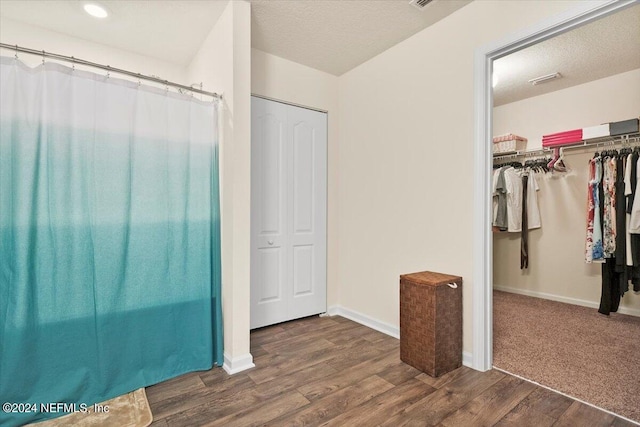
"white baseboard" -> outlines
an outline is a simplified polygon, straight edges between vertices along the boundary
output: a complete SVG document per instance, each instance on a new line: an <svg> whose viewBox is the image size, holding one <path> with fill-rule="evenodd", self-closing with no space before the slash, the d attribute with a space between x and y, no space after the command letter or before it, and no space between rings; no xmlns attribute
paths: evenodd
<svg viewBox="0 0 640 427"><path fill-rule="evenodd" d="M328 307L327 313L330 315L338 315L346 318L395 338L399 340L400 334L399 328L390 324L378 320L366 315L339 305Z"/></svg>
<svg viewBox="0 0 640 427"><path fill-rule="evenodd" d="M234 358L230 358L227 354L224 354L224 360L223 369L230 375L232 375L254 367L253 359L252 354L248 353Z"/></svg>
<svg viewBox="0 0 640 427"><path fill-rule="evenodd" d="M463 357L462 362L464 366L468 367L473 368L473 356L471 352L467 352L463 351Z"/></svg>
<svg viewBox="0 0 640 427"><path fill-rule="evenodd" d="M528 296L576 305L598 309L600 303L591 301L568 297L561 296L547 293L503 286L495 285L492 287L495 290L518 294ZM618 313L636 316L640 316L640 310L621 306L618 308Z"/></svg>
<svg viewBox="0 0 640 427"><path fill-rule="evenodd" d="M351 320L370 328L395 338L400 339L400 332L399 327L397 327L388 323L380 321L369 316L339 305L335 305L328 308L327 312L330 316L337 315ZM463 366L472 367L473 361L472 352L463 352Z"/></svg>

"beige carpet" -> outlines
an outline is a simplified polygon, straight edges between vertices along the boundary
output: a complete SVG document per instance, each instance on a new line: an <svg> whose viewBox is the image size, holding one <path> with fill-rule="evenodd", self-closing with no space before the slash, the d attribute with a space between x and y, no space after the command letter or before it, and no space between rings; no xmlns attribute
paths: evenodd
<svg viewBox="0 0 640 427"><path fill-rule="evenodd" d="M80 427L110 427L114 426L123 427L146 427L150 425L153 419L144 388L141 388L133 392L111 399L100 404L104 408L109 408L107 412L93 412L93 404L87 413L75 413L31 425L35 427L65 427L69 426Z"/></svg>
<svg viewBox="0 0 640 427"><path fill-rule="evenodd" d="M640 422L640 318L614 313L608 317L598 313L596 309L577 306L504 292L494 291L494 366L534 381L630 419ZM631 292L626 298L640 298Z"/></svg>

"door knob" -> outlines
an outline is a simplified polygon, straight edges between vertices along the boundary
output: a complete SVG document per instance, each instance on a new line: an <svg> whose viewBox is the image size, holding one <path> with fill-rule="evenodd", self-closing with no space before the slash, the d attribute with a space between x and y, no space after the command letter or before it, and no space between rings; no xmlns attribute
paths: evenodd
<svg viewBox="0 0 640 427"><path fill-rule="evenodd" d="M271 240L269 240L268 243L269 245L273 245L275 243Z"/></svg>

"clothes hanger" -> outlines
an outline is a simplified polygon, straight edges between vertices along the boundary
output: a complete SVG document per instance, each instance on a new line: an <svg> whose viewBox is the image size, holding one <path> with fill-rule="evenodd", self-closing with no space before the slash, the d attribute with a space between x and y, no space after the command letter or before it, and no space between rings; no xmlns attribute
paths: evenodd
<svg viewBox="0 0 640 427"><path fill-rule="evenodd" d="M563 147L560 147L559 152L559 159L555 162L553 166L554 170L558 171L559 172L566 172L567 168L563 160Z"/></svg>
<svg viewBox="0 0 640 427"><path fill-rule="evenodd" d="M553 159L547 164L548 169L552 170L555 164L559 159L560 157L560 153L559 148L555 147L554 150Z"/></svg>
<svg viewBox="0 0 640 427"><path fill-rule="evenodd" d="M535 170L539 171L540 172L545 173L549 171L548 164L552 159L549 157L542 157L544 158L537 159L534 166Z"/></svg>

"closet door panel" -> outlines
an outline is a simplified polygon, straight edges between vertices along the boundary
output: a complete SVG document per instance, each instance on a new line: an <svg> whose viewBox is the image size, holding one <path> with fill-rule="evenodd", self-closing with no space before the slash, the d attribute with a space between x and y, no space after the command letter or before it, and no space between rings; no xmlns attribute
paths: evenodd
<svg viewBox="0 0 640 427"><path fill-rule="evenodd" d="M282 252L281 248L261 248L258 252L258 266L257 271L260 278L260 286L258 289L258 304L263 304L283 300L283 290L281 285L282 281L282 271L280 267L282 260Z"/></svg>
<svg viewBox="0 0 640 427"><path fill-rule="evenodd" d="M313 293L313 268L314 250L313 245L300 245L293 247L293 263L294 267L293 276L293 296L296 297L307 295Z"/></svg>
<svg viewBox="0 0 640 427"><path fill-rule="evenodd" d="M286 198L285 185L286 173L285 169L286 149L286 112L282 105L252 98L252 188L251 201L252 205L251 260L251 329L287 320L288 292L286 288L287 256L286 239Z"/></svg>
<svg viewBox="0 0 640 427"><path fill-rule="evenodd" d="M260 121L260 128L262 135L260 135L261 147L262 152L259 169L260 201L259 207L260 227L259 231L261 235L273 234L279 234L282 226L281 210L282 186L282 164L281 160L283 147L283 123L272 114L265 114Z"/></svg>
<svg viewBox="0 0 640 427"><path fill-rule="evenodd" d="M314 190L313 186L314 160L314 129L304 122L301 122L294 125L293 132L293 227L296 234L313 232L313 208Z"/></svg>
<svg viewBox="0 0 640 427"><path fill-rule="evenodd" d="M292 221L289 229L291 245L290 259L293 266L291 273L291 300L290 311L292 318L307 316L326 311L326 114L292 106L288 111L288 126L291 130L292 156L290 189L292 200L290 207Z"/></svg>
<svg viewBox="0 0 640 427"><path fill-rule="evenodd" d="M327 125L326 114L306 109L252 97L252 136L251 301L251 329L289 320L326 312L326 199Z"/></svg>

